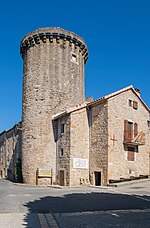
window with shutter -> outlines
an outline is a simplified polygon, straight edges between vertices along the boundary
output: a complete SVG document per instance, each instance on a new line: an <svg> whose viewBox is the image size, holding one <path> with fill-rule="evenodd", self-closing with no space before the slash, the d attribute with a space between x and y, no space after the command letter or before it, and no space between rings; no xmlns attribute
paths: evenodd
<svg viewBox="0 0 150 228"><path fill-rule="evenodd" d="M129 99L129 107L132 107L132 101L133 100Z"/></svg>
<svg viewBox="0 0 150 228"><path fill-rule="evenodd" d="M132 140L133 138L133 122L128 122L130 121L126 120L124 122L124 141L127 142Z"/></svg>
<svg viewBox="0 0 150 228"><path fill-rule="evenodd" d="M127 141L128 139L128 120L124 120L124 141Z"/></svg>
<svg viewBox="0 0 150 228"><path fill-rule="evenodd" d="M135 138L138 134L138 124L136 123L134 123L134 136Z"/></svg>
<svg viewBox="0 0 150 228"><path fill-rule="evenodd" d="M127 160L130 161L134 161L135 159L135 148L133 147L128 147L128 153Z"/></svg>
<svg viewBox="0 0 150 228"><path fill-rule="evenodd" d="M133 123L132 122L128 122L128 139L130 142L133 138Z"/></svg>
<svg viewBox="0 0 150 228"><path fill-rule="evenodd" d="M137 110L138 108L138 102L134 101L133 101L133 108Z"/></svg>

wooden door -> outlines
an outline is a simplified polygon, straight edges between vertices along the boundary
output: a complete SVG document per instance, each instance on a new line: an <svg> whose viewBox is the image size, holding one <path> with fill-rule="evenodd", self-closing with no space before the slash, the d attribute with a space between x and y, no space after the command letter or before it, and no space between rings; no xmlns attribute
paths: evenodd
<svg viewBox="0 0 150 228"><path fill-rule="evenodd" d="M97 186L101 186L101 172L95 172L95 185Z"/></svg>
<svg viewBox="0 0 150 228"><path fill-rule="evenodd" d="M65 186L65 171L64 170L60 170L60 179L59 177L60 181L60 186Z"/></svg>

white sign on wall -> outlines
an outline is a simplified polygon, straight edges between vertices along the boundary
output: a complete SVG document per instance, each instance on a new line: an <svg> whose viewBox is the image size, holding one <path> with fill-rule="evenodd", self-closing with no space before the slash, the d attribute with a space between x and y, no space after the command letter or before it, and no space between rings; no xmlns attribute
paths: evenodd
<svg viewBox="0 0 150 228"><path fill-rule="evenodd" d="M73 168L87 169L88 167L88 159L77 158L73 158Z"/></svg>

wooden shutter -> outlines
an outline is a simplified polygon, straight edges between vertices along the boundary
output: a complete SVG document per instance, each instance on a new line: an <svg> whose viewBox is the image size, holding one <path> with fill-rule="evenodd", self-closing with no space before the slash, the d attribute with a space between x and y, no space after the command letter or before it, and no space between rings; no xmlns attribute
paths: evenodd
<svg viewBox="0 0 150 228"><path fill-rule="evenodd" d="M133 101L133 108L137 110L138 108L138 102L134 101Z"/></svg>
<svg viewBox="0 0 150 228"><path fill-rule="evenodd" d="M128 136L128 140L131 141L133 138L133 123L132 122L128 122L128 134L127 132Z"/></svg>
<svg viewBox="0 0 150 228"><path fill-rule="evenodd" d="M135 138L138 134L138 124L136 123L134 123L134 136Z"/></svg>
<svg viewBox="0 0 150 228"><path fill-rule="evenodd" d="M128 120L124 120L124 141L128 141Z"/></svg>
<svg viewBox="0 0 150 228"><path fill-rule="evenodd" d="M132 107L132 100L129 99L129 106Z"/></svg>
<svg viewBox="0 0 150 228"><path fill-rule="evenodd" d="M132 147L128 147L128 161L134 161L134 157L135 149Z"/></svg>

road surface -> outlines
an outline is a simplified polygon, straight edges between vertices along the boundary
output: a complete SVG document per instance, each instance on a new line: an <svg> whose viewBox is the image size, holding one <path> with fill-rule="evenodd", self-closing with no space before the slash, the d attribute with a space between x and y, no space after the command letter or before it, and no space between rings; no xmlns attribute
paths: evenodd
<svg viewBox="0 0 150 228"><path fill-rule="evenodd" d="M48 186L34 186L18 184L13 183L6 180L0 180L0 228L47 228L51 227L70 228L100 228L106 227L137 228L135 227L144 228L150 228L150 181L143 182L128 186L123 186L118 188L108 187L73 187L69 188L65 187L61 188L56 188Z"/></svg>

